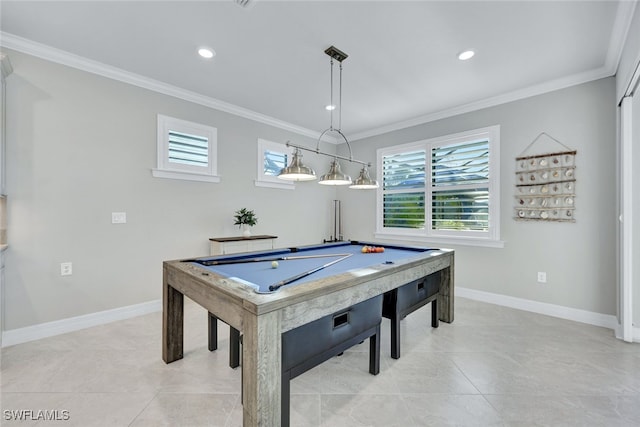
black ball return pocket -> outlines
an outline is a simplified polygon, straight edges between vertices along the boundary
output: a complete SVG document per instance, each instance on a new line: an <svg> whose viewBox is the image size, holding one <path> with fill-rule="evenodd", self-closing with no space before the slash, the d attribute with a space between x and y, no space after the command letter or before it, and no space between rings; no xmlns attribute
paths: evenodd
<svg viewBox="0 0 640 427"><path fill-rule="evenodd" d="M369 338L369 374L378 375L380 368L380 327L382 315L383 294L375 297L293 329L282 334L281 423L282 427L289 426L290 418L290 381L296 377ZM230 327L230 366L234 368L239 366L240 356L240 343L241 339L239 331ZM217 331L217 318L209 312L209 350L214 351L217 347Z"/></svg>
<svg viewBox="0 0 640 427"><path fill-rule="evenodd" d="M432 303L432 307L431 326L435 328L439 327L439 317L437 299L441 282L441 271L434 273L387 292L384 294L383 309L382 313L383 317L390 319L391 323L390 327L391 333L391 357L395 359L400 359L400 321L409 314L430 302Z"/></svg>

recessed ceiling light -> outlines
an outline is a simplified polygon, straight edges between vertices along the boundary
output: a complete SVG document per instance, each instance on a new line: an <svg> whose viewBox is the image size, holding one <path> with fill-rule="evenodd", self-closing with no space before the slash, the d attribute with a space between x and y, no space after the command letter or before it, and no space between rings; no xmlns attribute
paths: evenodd
<svg viewBox="0 0 640 427"><path fill-rule="evenodd" d="M325 108L328 112L329 111L335 110L336 106L334 105L326 105Z"/></svg>
<svg viewBox="0 0 640 427"><path fill-rule="evenodd" d="M458 54L458 59L464 61L472 58L475 54L476 53L472 50L466 50Z"/></svg>
<svg viewBox="0 0 640 427"><path fill-rule="evenodd" d="M202 57L208 59L213 58L215 55L215 51L211 50L213 49L205 48L201 48L199 49L198 50L198 54Z"/></svg>

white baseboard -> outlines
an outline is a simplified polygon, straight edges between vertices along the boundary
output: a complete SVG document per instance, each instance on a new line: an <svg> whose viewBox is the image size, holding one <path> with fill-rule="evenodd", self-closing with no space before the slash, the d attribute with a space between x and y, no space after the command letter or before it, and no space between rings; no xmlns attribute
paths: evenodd
<svg viewBox="0 0 640 427"><path fill-rule="evenodd" d="M79 330L116 321L160 311L162 310L162 300L155 300L149 302L118 308L89 314L35 325L26 327L9 330L2 332L2 347L6 347Z"/></svg>
<svg viewBox="0 0 640 427"><path fill-rule="evenodd" d="M593 325L608 328L615 331L618 326L618 321L616 316L599 313L546 303L481 291L455 286L456 297L457 296L531 312Z"/></svg>
<svg viewBox="0 0 640 427"><path fill-rule="evenodd" d="M640 343L640 328L634 326L632 329L632 342ZM615 329L615 334L616 338L623 340L622 325L618 324Z"/></svg>
<svg viewBox="0 0 640 427"><path fill-rule="evenodd" d="M2 332L2 347L10 346L79 330L116 321L160 311L162 310L162 300L155 300L148 302L99 312L6 331ZM614 330L617 338L621 337L619 324L616 316L598 313L551 304L497 294L461 287L455 287L456 296L503 306L584 323L607 328ZM633 334L633 342L640 342L640 328L634 327Z"/></svg>

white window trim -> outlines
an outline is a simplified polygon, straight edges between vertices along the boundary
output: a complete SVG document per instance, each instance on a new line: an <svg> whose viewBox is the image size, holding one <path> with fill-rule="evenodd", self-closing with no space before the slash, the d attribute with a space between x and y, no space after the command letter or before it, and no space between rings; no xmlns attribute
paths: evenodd
<svg viewBox="0 0 640 427"><path fill-rule="evenodd" d="M220 183L220 178L217 172L217 128L205 125L158 114L157 117L157 168L152 169L152 176L160 178L166 178ZM208 167L203 167L189 165L185 165L169 162L169 130L195 135L200 135L206 137L208 141Z"/></svg>
<svg viewBox="0 0 640 427"><path fill-rule="evenodd" d="M265 151L280 152L286 153L288 149L285 144L275 142L259 138L257 139L257 178L254 182L257 187L279 188L280 189L294 190L296 185L291 181L285 181L273 176L264 174L264 155Z"/></svg>
<svg viewBox="0 0 640 427"><path fill-rule="evenodd" d="M438 245L445 244L490 247L500 248L504 247L504 241L500 240L500 125L496 125L410 143L377 149L377 162L378 170L382 170L382 160L384 156L411 151L425 150L429 154L432 147L457 143L476 139L485 138L489 139L490 154L489 158L490 178L488 185L490 197L489 202L489 221L488 232L460 231L434 231L427 227L423 229L412 229L383 227L382 205L383 201L383 185L377 190L376 201L376 238L403 241L413 241L423 244L430 243ZM431 224L431 210L425 208L425 224ZM430 185L426 181L424 191L430 195ZM425 175L430 177L429 170L430 166L427 164ZM429 196L424 200L430 200Z"/></svg>

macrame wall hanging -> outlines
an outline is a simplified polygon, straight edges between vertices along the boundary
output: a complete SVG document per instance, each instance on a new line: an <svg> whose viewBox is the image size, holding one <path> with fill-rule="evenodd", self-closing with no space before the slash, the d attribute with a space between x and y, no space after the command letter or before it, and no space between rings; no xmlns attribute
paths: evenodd
<svg viewBox="0 0 640 427"><path fill-rule="evenodd" d="M577 152L568 147L546 133L542 131L516 159L516 186L514 218L518 220L537 221L575 222L575 187L576 183L575 172L575 160ZM543 136L563 147L560 151L537 154L526 154Z"/></svg>

